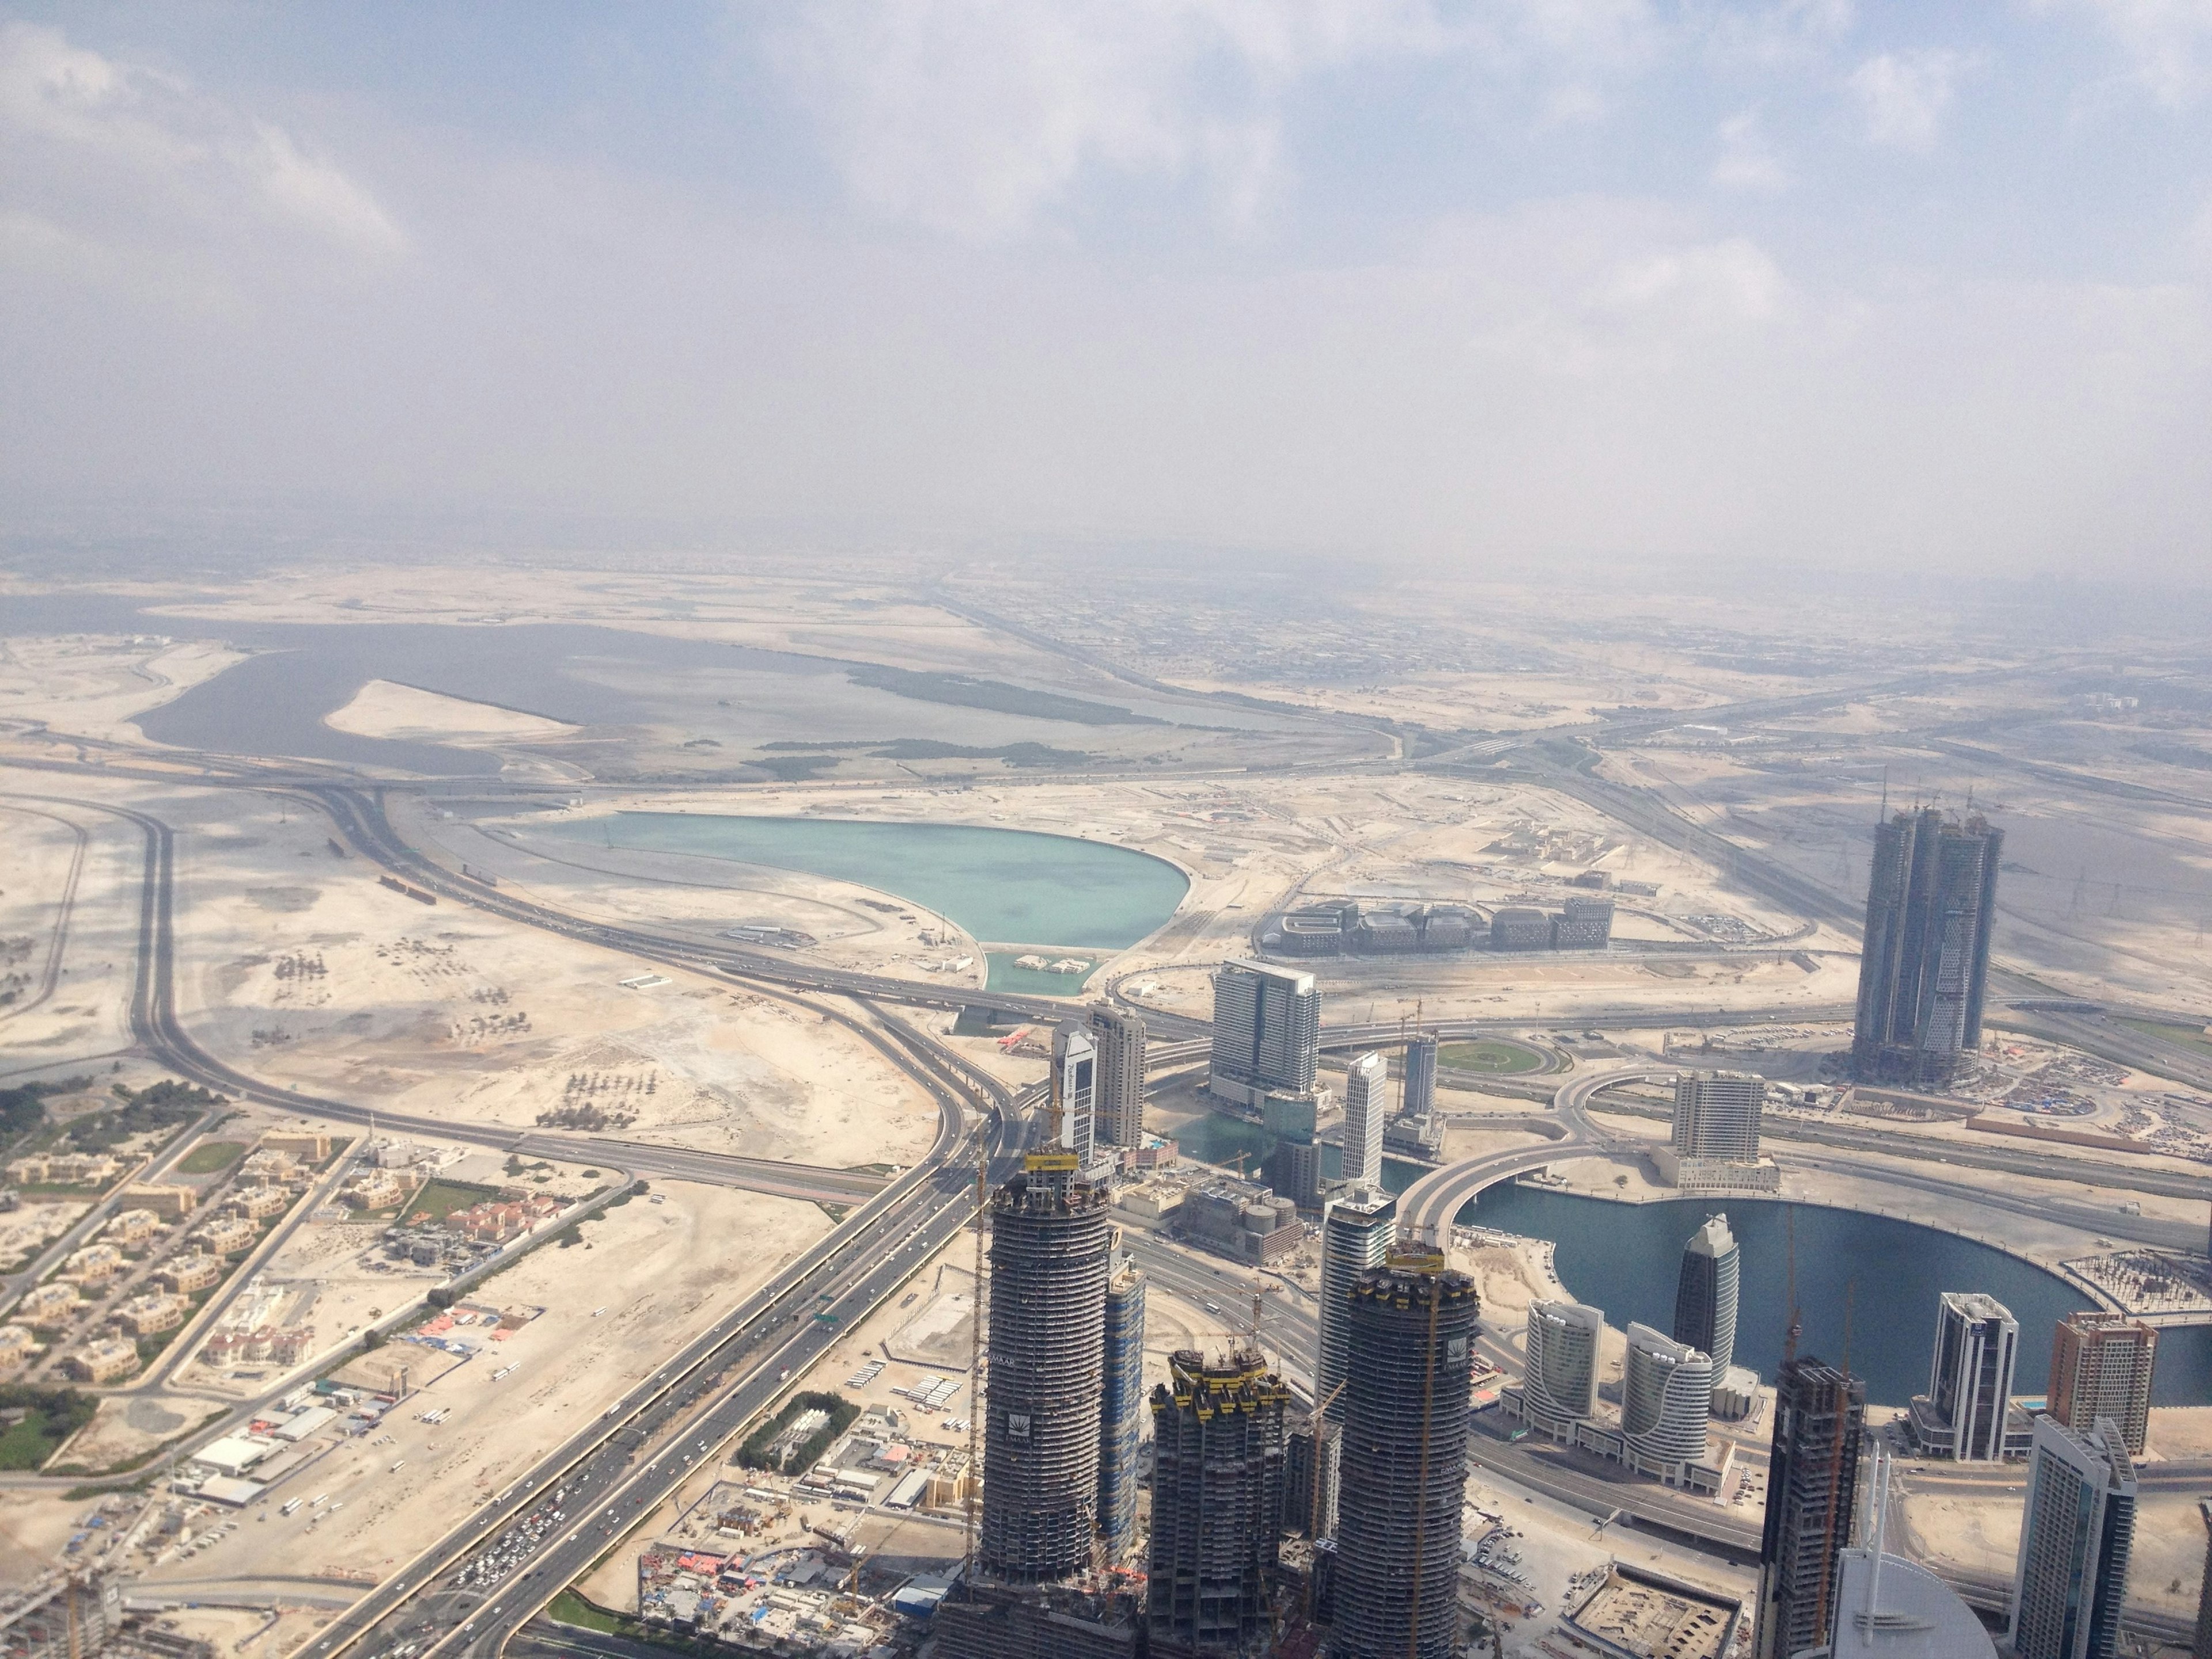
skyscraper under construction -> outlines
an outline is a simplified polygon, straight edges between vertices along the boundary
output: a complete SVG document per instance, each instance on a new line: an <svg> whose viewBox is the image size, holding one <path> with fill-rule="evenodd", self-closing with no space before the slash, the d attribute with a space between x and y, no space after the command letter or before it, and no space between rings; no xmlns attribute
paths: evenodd
<svg viewBox="0 0 2212 1659"><path fill-rule="evenodd" d="M2003 836L1977 814L1958 823L1932 807L1896 813L1877 827L1870 879L1852 1054L1853 1075L1862 1081L1893 1081L1927 1086L1948 1084L1955 1075L1961 1054L1979 1047L1995 896Z"/></svg>
<svg viewBox="0 0 2212 1659"><path fill-rule="evenodd" d="M1067 1577L1091 1565L1098 1527L1110 1243L1108 1194L1073 1176L1072 1152L1038 1154L993 1196L982 1511L978 1562L984 1573L1006 1581L1037 1582Z"/></svg>
<svg viewBox="0 0 2212 1659"><path fill-rule="evenodd" d="M1786 1659L1829 1641L1832 1631L1838 1555L1850 1540L1865 1407L1864 1384L1858 1377L1809 1357L1785 1358L1778 1377L1753 1648L1753 1659Z"/></svg>
<svg viewBox="0 0 2212 1659"><path fill-rule="evenodd" d="M1145 1401L1142 1378L1145 1343L1146 1279L1125 1252L1112 1260L1106 1287L1100 1452L1098 1524L1103 1559L1116 1565L1127 1556L1134 1540L1141 1433Z"/></svg>
<svg viewBox="0 0 2212 1659"><path fill-rule="evenodd" d="M1479 1309L1474 1284L1466 1274L1445 1268L1441 1255L1404 1255L1358 1275L1352 1287L1333 1629L1328 1649L1334 1659L1443 1659L1455 1646L1472 1354Z"/></svg>
<svg viewBox="0 0 2212 1659"><path fill-rule="evenodd" d="M1268 1583L1278 1563L1288 1389L1256 1350L1246 1349L1210 1364L1194 1351L1178 1351L1169 1358L1170 1381L1152 1392L1155 1453L1146 1612L1152 1651L1179 1655L1231 1655L1249 1651L1268 1634Z"/></svg>

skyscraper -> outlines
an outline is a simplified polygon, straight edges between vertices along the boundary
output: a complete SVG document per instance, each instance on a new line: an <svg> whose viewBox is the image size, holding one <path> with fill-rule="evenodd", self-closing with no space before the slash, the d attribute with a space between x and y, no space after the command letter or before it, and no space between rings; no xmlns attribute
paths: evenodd
<svg viewBox="0 0 2212 1659"><path fill-rule="evenodd" d="M1709 1070L1682 1073L1676 1077L1671 1146L1678 1156L1750 1162L1759 1157L1760 1121L1765 1090L1764 1079L1747 1073Z"/></svg>
<svg viewBox="0 0 2212 1659"><path fill-rule="evenodd" d="M1140 1014L1102 1002L1090 1006L1088 1022L1097 1054L1094 1122L1098 1143L1119 1147L1139 1146L1144 1143L1144 1108L1147 1076L1147 1031Z"/></svg>
<svg viewBox="0 0 2212 1659"><path fill-rule="evenodd" d="M1097 1527L1109 1230L1107 1194L1060 1171L1033 1168L1011 1178L992 1200L984 1480L979 1561L985 1573L1004 1579L1032 1583L1062 1577L1091 1565ZM1036 1165L1073 1156L1060 1152L1031 1158Z"/></svg>
<svg viewBox="0 0 2212 1659"><path fill-rule="evenodd" d="M1105 1297L1100 1449L1098 1522L1103 1555L1110 1564L1125 1559L1134 1540L1145 1397L1142 1386L1146 1281L1127 1254L1117 1254L1110 1262Z"/></svg>
<svg viewBox="0 0 2212 1659"><path fill-rule="evenodd" d="M1423 1032L1410 1036L1405 1046L1402 1064L1401 1114L1424 1120L1434 1110L1439 1046L1438 1039L1432 1034Z"/></svg>
<svg viewBox="0 0 2212 1659"><path fill-rule="evenodd" d="M1938 808L1896 812L1875 830L1852 1054L1852 1073L1858 1079L1941 1086L1955 1076L1960 1053L1978 1048L2002 835L1977 815L1960 823L1948 823Z"/></svg>
<svg viewBox="0 0 2212 1659"><path fill-rule="evenodd" d="M2155 1362L2157 1331L2144 1322L2113 1313L2080 1310L2059 1321L2056 1330L2048 1391L2048 1411L2063 1425L2080 1434L2089 1431L2099 1418L2110 1418L2118 1423L2129 1453L2139 1456L2144 1453Z"/></svg>
<svg viewBox="0 0 2212 1659"><path fill-rule="evenodd" d="M1474 1281L1431 1256L1403 1256L1359 1275L1352 1286L1351 1333L1330 1654L1334 1659L1444 1659L1455 1647L1472 1354L1479 1309Z"/></svg>
<svg viewBox="0 0 2212 1659"><path fill-rule="evenodd" d="M1909 1431L1923 1453L1966 1461L2000 1461L2003 1455L2003 1436L2013 1384L2019 1327L2008 1308L1984 1293L1943 1292L1940 1302L1929 1394L1913 1398L1908 1420Z"/></svg>
<svg viewBox="0 0 2212 1659"><path fill-rule="evenodd" d="M1335 1531L1342 1430L1338 1423L1309 1415L1293 1425L1286 1433L1286 1474L1282 1523L1286 1529L1300 1531L1314 1540L1333 1537ZM1319 1470L1313 1463L1318 1446Z"/></svg>
<svg viewBox="0 0 2212 1659"><path fill-rule="evenodd" d="M1346 1376L1353 1287L1360 1274L1385 1263L1395 1238L1396 1199L1377 1188L1356 1188L1334 1200L1328 1206L1322 1228L1322 1252L1316 1399L1327 1401ZM1331 1421L1343 1422L1347 1407L1346 1396L1339 1393L1325 1413Z"/></svg>
<svg viewBox="0 0 2212 1659"><path fill-rule="evenodd" d="M1847 1372L1808 1357L1785 1358L1778 1375L1753 1649L1753 1659L1788 1659L1830 1638L1833 1627L1838 1558L1851 1535L1865 1410L1864 1383Z"/></svg>
<svg viewBox="0 0 2212 1659"><path fill-rule="evenodd" d="M1711 1356L1715 1385L1718 1387L1733 1361L1738 1306L1741 1261L1740 1249L1730 1231L1724 1213L1710 1217L1686 1244L1680 1271L1673 1330L1674 1338Z"/></svg>
<svg viewBox="0 0 2212 1659"><path fill-rule="evenodd" d="M2200 1597L2191 1650L2191 1659L2212 1659L2212 1500L2199 1498L2198 1504L2200 1516L2207 1529L2208 1543L2200 1589Z"/></svg>
<svg viewBox="0 0 2212 1659"><path fill-rule="evenodd" d="M2036 1421L2007 1641L2018 1659L2106 1659L2116 1652L2136 1517L2136 1480L2117 1424L2102 1419L2086 1434L2078 1434L2045 1414Z"/></svg>
<svg viewBox="0 0 2212 1659"><path fill-rule="evenodd" d="M1382 1181L1382 1164L1389 1065L1382 1053L1371 1051L1353 1060L1348 1066L1342 1130L1342 1178L1353 1187L1380 1187Z"/></svg>
<svg viewBox="0 0 2212 1659"><path fill-rule="evenodd" d="M1214 976L1214 1008L1208 1091L1216 1097L1250 1108L1259 1107L1271 1091L1296 1094L1312 1092L1317 1076L1320 999L1312 974L1281 969L1257 961L1234 959L1224 963Z"/></svg>
<svg viewBox="0 0 2212 1659"><path fill-rule="evenodd" d="M1152 1391L1155 1452L1146 1616L1152 1651L1197 1656L1243 1654L1269 1633L1268 1582L1278 1564L1285 1466L1284 1423L1290 1392L1257 1350L1243 1350L1210 1364L1194 1351L1178 1351L1169 1358L1170 1381Z"/></svg>
<svg viewBox="0 0 2212 1659"><path fill-rule="evenodd" d="M1572 1443L1576 1424L1595 1416L1599 1358L1606 1319L1601 1310L1571 1302L1538 1299L1530 1304L1526 1328L1527 1363L1522 1392L1523 1413L1530 1425L1555 1440Z"/></svg>
<svg viewBox="0 0 2212 1659"><path fill-rule="evenodd" d="M1052 1145L1075 1155L1079 1171L1091 1169L1095 1158L1096 1044L1087 1026L1070 1020L1055 1027L1053 1038L1048 1108L1048 1138Z"/></svg>
<svg viewBox="0 0 2212 1659"><path fill-rule="evenodd" d="M1628 1327L1621 1413L1622 1437L1630 1467L1675 1486L1687 1484L1687 1466L1705 1460L1714 1374L1711 1357L1650 1327L1632 1322Z"/></svg>

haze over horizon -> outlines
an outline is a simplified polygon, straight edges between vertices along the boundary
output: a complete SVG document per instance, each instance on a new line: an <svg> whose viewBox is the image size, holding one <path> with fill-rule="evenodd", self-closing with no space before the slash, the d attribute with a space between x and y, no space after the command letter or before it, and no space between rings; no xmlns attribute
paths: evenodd
<svg viewBox="0 0 2212 1659"><path fill-rule="evenodd" d="M932 3L681 8L612 18L580 8L378 9L14 4L0 23L0 474L13 526L278 510L337 538L385 514L508 514L793 524L904 546L1028 538L1180 542L1462 568L1548 558L2191 580L2205 568L2212 466L2212 6L2204 0L2045 0L1995 7L1540 0L1521 4Z"/></svg>

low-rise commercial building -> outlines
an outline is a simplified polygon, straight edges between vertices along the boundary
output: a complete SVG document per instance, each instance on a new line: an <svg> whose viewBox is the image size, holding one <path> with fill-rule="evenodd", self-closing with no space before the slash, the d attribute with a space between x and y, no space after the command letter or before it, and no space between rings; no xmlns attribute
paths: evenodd
<svg viewBox="0 0 2212 1659"><path fill-rule="evenodd" d="M102 1241L123 1246L141 1243L159 1231L164 1224L161 1217L150 1208L132 1208L118 1212L101 1228L100 1236Z"/></svg>
<svg viewBox="0 0 2212 1659"><path fill-rule="evenodd" d="M60 1271L60 1277L80 1283L101 1282L120 1272L126 1264L121 1251L111 1243L95 1243L80 1249L66 1257Z"/></svg>
<svg viewBox="0 0 2212 1659"><path fill-rule="evenodd" d="M237 1190L225 1204L225 1212L253 1220L262 1219L284 1212L293 1201L289 1192L281 1188L265 1186Z"/></svg>
<svg viewBox="0 0 2212 1659"><path fill-rule="evenodd" d="M155 1334L180 1327L191 1311L187 1298L172 1293L156 1292L132 1297L117 1307L112 1316L117 1327L125 1334L137 1338Z"/></svg>
<svg viewBox="0 0 2212 1659"><path fill-rule="evenodd" d="M191 1240L205 1250L218 1255L226 1255L243 1249L252 1243L258 1231L254 1223L236 1216L219 1216L210 1219L191 1235Z"/></svg>
<svg viewBox="0 0 2212 1659"><path fill-rule="evenodd" d="M302 1127L272 1129L263 1135L258 1144L260 1148L286 1154L307 1163L319 1164L331 1157L331 1138L329 1133Z"/></svg>
<svg viewBox="0 0 2212 1659"><path fill-rule="evenodd" d="M82 1300L76 1284L67 1282L50 1282L25 1292L15 1307L16 1318L35 1324L57 1324L73 1315Z"/></svg>
<svg viewBox="0 0 2212 1659"><path fill-rule="evenodd" d="M1293 1252L1304 1237L1295 1202L1255 1183L1224 1176L1188 1190L1178 1212L1174 1230L1177 1237L1241 1261L1269 1264Z"/></svg>
<svg viewBox="0 0 2212 1659"><path fill-rule="evenodd" d="M150 1274L151 1282L161 1289L186 1295L215 1285L224 1277L225 1267L220 1256L193 1249L173 1255Z"/></svg>

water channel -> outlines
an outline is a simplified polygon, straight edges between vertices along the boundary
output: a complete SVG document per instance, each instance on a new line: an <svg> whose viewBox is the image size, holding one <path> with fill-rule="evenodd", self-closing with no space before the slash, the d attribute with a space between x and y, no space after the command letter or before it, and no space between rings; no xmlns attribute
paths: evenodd
<svg viewBox="0 0 2212 1659"><path fill-rule="evenodd" d="M1800 1350L1838 1363L1844 1353L1846 1305L1850 1304L1850 1360L1876 1403L1902 1407L1926 1387L1939 1296L1945 1291L1986 1291L2009 1308L2021 1327L2014 1392L2037 1397L2046 1389L2053 1326L2068 1312L2091 1304L2065 1281L2021 1259L1957 1235L1882 1215L1769 1200L1674 1200L1631 1204L1504 1182L1484 1190L1457 1220L1553 1242L1558 1276L1576 1298L1602 1309L1615 1328L1633 1322L1670 1329L1682 1246L1708 1213L1724 1211L1743 1254L1737 1358L1771 1382L1781 1358L1788 1314L1791 1218L1795 1223L1796 1285L1802 1328ZM2154 1397L2160 1406L2212 1405L2212 1326L2161 1330ZM1261 1127L1217 1112L1178 1127L1178 1139L1192 1157L1222 1164L1247 1152L1247 1170L1256 1170L1273 1140ZM1383 1185L1398 1193L1425 1172L1421 1166L1386 1158ZM1339 1158L1334 1146L1324 1150L1325 1174L1337 1175Z"/></svg>

